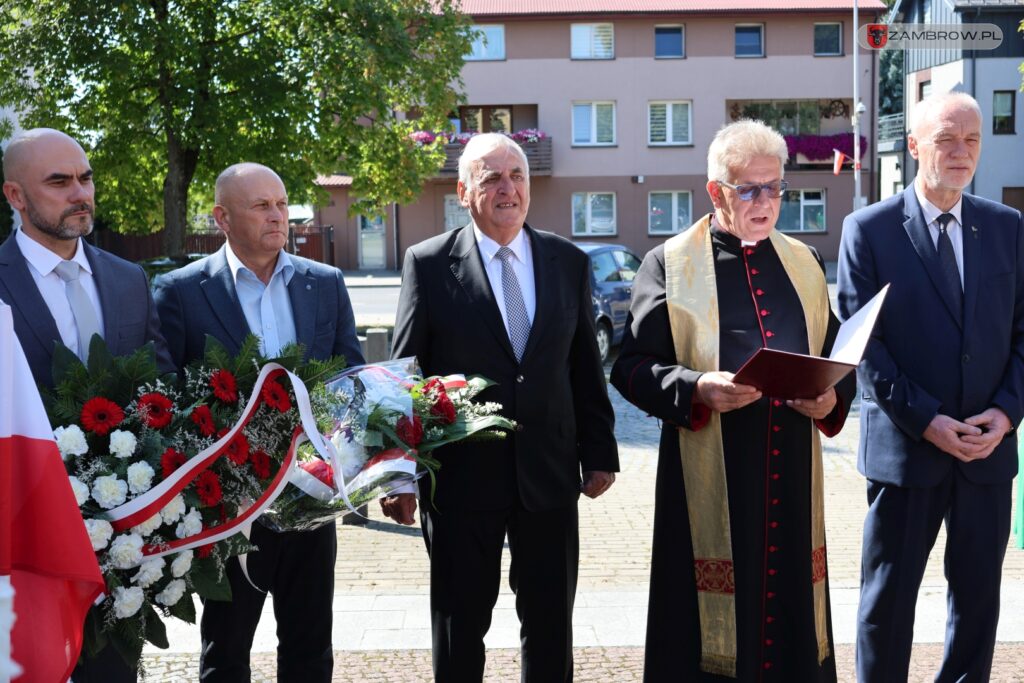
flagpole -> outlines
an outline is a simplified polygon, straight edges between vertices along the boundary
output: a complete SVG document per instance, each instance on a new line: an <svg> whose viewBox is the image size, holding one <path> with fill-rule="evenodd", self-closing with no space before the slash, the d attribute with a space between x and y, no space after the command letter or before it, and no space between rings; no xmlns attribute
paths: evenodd
<svg viewBox="0 0 1024 683"><path fill-rule="evenodd" d="M861 194L860 131L860 115L865 110L860 100L859 89L859 52L858 35L859 29L858 0L853 0L852 50L853 54L853 113L851 121L853 130L853 149L854 153L853 164L854 190L853 209L856 210L862 207Z"/></svg>

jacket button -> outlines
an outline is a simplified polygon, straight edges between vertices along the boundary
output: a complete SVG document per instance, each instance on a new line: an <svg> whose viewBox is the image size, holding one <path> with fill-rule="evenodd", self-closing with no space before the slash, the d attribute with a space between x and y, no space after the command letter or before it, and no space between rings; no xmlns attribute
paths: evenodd
<svg viewBox="0 0 1024 683"><path fill-rule="evenodd" d="M962 357L962 361L965 365L966 364L970 362L970 355L965 353Z"/></svg>
<svg viewBox="0 0 1024 683"><path fill-rule="evenodd" d="M524 425L521 423L517 423L515 429L516 432L522 432L524 429Z"/></svg>
<svg viewBox="0 0 1024 683"><path fill-rule="evenodd" d="M524 380L523 374L522 376L521 374L516 377L516 382L518 383L522 383Z"/></svg>

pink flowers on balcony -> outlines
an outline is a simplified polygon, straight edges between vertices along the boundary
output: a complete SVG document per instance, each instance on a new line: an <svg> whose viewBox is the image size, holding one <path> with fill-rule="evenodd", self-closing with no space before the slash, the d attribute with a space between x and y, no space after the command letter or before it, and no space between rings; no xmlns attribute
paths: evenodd
<svg viewBox="0 0 1024 683"><path fill-rule="evenodd" d="M469 131L462 133L456 133L421 131L410 134L410 139L422 146L427 145L439 140L444 144L460 144L465 145L473 136L477 135L478 131ZM537 142L548 137L547 133L535 128L530 128L510 133L504 132L508 137L520 144Z"/></svg>
<svg viewBox="0 0 1024 683"><path fill-rule="evenodd" d="M788 149L790 163L797 163L797 154L801 154L809 161L831 161L834 156L834 150L838 150L849 157L853 158L853 133L842 133L833 135L788 135L784 136ZM860 144L862 155L867 151L867 139L861 135Z"/></svg>

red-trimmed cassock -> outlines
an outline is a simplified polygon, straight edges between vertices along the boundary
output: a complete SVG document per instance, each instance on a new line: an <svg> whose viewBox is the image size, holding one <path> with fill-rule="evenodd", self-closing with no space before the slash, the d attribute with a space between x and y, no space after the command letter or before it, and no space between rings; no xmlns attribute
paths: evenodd
<svg viewBox="0 0 1024 683"><path fill-rule="evenodd" d="M811 585L825 574L824 552L811 563L811 431L809 419L786 407L783 397L765 397L747 407L721 415L734 576L705 572L701 580L729 584L712 590L734 590L736 619L736 680L700 670L701 639L697 597L697 582L677 429L699 430L706 425L710 410L692 400L699 372L677 365L666 301L664 244L648 253L634 283L632 310L620 355L612 373L612 382L628 400L663 422L656 487L656 503L644 680L650 683L686 681L779 681L807 683L836 680L834 654L819 662ZM807 354L808 334L800 299L769 239L748 247L715 225L711 235L719 314L719 370L735 372L760 346ZM816 426L829 437L840 431L855 393L855 377L852 373L837 386L837 407ZM838 320L830 312L823 356L829 354L838 326ZM828 643L833 643L828 616Z"/></svg>

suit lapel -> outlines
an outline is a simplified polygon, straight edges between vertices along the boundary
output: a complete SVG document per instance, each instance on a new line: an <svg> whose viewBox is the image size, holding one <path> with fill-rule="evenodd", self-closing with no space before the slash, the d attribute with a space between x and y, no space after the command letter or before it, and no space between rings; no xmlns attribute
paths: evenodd
<svg viewBox="0 0 1024 683"><path fill-rule="evenodd" d="M306 267L302 267L293 259L295 270L287 288L292 309L296 335L296 341L305 347L306 356L309 357L315 337L316 327L316 314L318 310L318 282L314 277L310 276Z"/></svg>
<svg viewBox="0 0 1024 683"><path fill-rule="evenodd" d="M964 307L964 322L972 321L976 308L981 274L983 266L982 251L982 234L975 222L977 218L972 199L964 193L961 210L963 251Z"/></svg>
<svg viewBox="0 0 1024 683"><path fill-rule="evenodd" d="M213 311L234 343L233 352L237 352L245 338L250 331L239 301L229 266L228 266L223 247L211 257L207 271L207 278L202 281L200 285Z"/></svg>
<svg viewBox="0 0 1024 683"><path fill-rule="evenodd" d="M916 252L921 259L930 278L939 296L959 327L962 327L962 311L958 311L950 298L940 266L937 253L925 223L922 210L917 200L913 185L904 191L905 222L904 227Z"/></svg>
<svg viewBox="0 0 1024 683"><path fill-rule="evenodd" d="M530 242L532 255L535 285L535 314L524 355L524 359L530 355L537 346L543 331L555 314L555 307L564 301L556 301L556 297L551 295L552 291L551 283L557 270L557 256L547 246L532 228L525 226Z"/></svg>
<svg viewBox="0 0 1024 683"><path fill-rule="evenodd" d="M514 360L515 355L486 273L476 242L472 226L467 226L461 229L449 254L451 271L459 283L470 302L471 308L486 325L509 356Z"/></svg>
<svg viewBox="0 0 1024 683"><path fill-rule="evenodd" d="M3 297L6 303L13 307L29 325L43 349L52 356L55 341L62 340L55 321L45 301L42 297L29 270L29 266L17 245L14 233L0 246L0 282L10 295Z"/></svg>
<svg viewBox="0 0 1024 683"><path fill-rule="evenodd" d="M117 300L117 284L110 281L112 274L102 264L103 256L97 249L83 240L83 247L86 256L93 270L93 278L99 297L103 320L104 336L108 349L112 355L121 355L120 340L118 333L120 325L120 307Z"/></svg>

